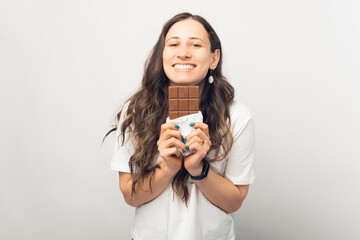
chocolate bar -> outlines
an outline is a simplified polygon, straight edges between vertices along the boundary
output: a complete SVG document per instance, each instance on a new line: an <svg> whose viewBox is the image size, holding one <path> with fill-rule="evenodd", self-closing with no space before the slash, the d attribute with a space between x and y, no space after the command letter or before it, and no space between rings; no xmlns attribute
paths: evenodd
<svg viewBox="0 0 360 240"><path fill-rule="evenodd" d="M199 112L199 87L197 86L169 86L168 93L169 91L169 118L172 119Z"/></svg>

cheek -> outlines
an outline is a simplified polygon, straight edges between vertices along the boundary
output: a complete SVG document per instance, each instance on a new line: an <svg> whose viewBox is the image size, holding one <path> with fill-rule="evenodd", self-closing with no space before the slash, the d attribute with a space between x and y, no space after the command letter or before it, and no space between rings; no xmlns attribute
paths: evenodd
<svg viewBox="0 0 360 240"><path fill-rule="evenodd" d="M165 74L167 77L169 72L170 72L172 65L171 67L170 62L169 54L168 52L164 50L162 55L163 61L162 59L163 69Z"/></svg>
<svg viewBox="0 0 360 240"><path fill-rule="evenodd" d="M167 58L165 52L164 52L162 56L163 62L164 66L166 64L164 64L167 60Z"/></svg>
<svg viewBox="0 0 360 240"><path fill-rule="evenodd" d="M203 52L205 53L199 54L199 56L198 56L200 61L205 65L210 65L211 63L211 58L212 60L211 54L210 56L208 52Z"/></svg>
<svg viewBox="0 0 360 240"><path fill-rule="evenodd" d="M164 49L163 54L162 53L163 60L164 62L168 62L171 58L171 52L168 50Z"/></svg>
<svg viewBox="0 0 360 240"><path fill-rule="evenodd" d="M164 70L167 70L168 66L169 63L167 62L169 61L167 55L164 53L162 57L163 58L162 63L163 61L163 66Z"/></svg>

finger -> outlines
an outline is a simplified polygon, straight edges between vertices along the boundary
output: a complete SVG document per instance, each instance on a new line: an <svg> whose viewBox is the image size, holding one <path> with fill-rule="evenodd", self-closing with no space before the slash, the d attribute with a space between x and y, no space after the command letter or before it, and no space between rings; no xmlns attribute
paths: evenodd
<svg viewBox="0 0 360 240"><path fill-rule="evenodd" d="M162 148L170 148L174 146L178 146L180 148L185 150L185 144L183 142L176 138L172 137L162 142L160 145Z"/></svg>
<svg viewBox="0 0 360 240"><path fill-rule="evenodd" d="M167 129L178 130L179 128L180 127L176 124L172 122L167 122L169 123L165 123L161 125L161 130L160 135L164 133Z"/></svg>
<svg viewBox="0 0 360 240"><path fill-rule="evenodd" d="M168 148L164 150L164 155L169 158L171 158L173 156L178 156L180 154L177 148L175 147L170 147L172 148Z"/></svg>
<svg viewBox="0 0 360 240"><path fill-rule="evenodd" d="M175 154L177 158L181 158L179 157L181 156L179 150L178 152L178 148Z"/></svg>
<svg viewBox="0 0 360 240"><path fill-rule="evenodd" d="M200 138L204 140L204 141L209 139L209 136L205 134L202 130L202 129L199 128L191 132L186 136L187 140L189 140L193 138L194 136L198 136Z"/></svg>
<svg viewBox="0 0 360 240"><path fill-rule="evenodd" d="M188 146L189 146L195 143L199 143L201 147L203 147L205 149L209 148L211 144L210 143L209 145L210 141L205 141L197 136L195 136L189 140L190 141L185 144Z"/></svg>
<svg viewBox="0 0 360 240"><path fill-rule="evenodd" d="M201 140L198 136L193 136L193 137L189 139L186 143L186 145L190 147L192 145L197 142L199 143Z"/></svg>
<svg viewBox="0 0 360 240"><path fill-rule="evenodd" d="M196 129L201 129L205 134L209 136L209 132L208 125L206 123L200 122L194 122L196 123L192 123L189 125Z"/></svg>
<svg viewBox="0 0 360 240"><path fill-rule="evenodd" d="M180 154L177 148L175 147L171 147L173 148L168 148L162 149L159 152L160 157L164 159L174 160L179 159Z"/></svg>
<svg viewBox="0 0 360 240"><path fill-rule="evenodd" d="M212 143L208 140L205 141L197 136L195 136L191 139L190 139L188 143L185 144L188 146L189 146L190 151L195 143L195 147L199 145L199 147L195 150L200 151L198 150L203 151L207 153L209 151L211 144ZM201 141L204 141L202 144Z"/></svg>
<svg viewBox="0 0 360 240"><path fill-rule="evenodd" d="M160 140L163 141L164 141L171 138L172 137L174 137L178 139L182 139L181 138L182 135L181 135L180 131L177 130L167 129L164 133L160 135Z"/></svg>
<svg viewBox="0 0 360 240"><path fill-rule="evenodd" d="M189 150L192 153L196 152L195 153L201 156L205 156L206 154L206 152L202 145L198 142L192 142L189 146L188 144Z"/></svg>

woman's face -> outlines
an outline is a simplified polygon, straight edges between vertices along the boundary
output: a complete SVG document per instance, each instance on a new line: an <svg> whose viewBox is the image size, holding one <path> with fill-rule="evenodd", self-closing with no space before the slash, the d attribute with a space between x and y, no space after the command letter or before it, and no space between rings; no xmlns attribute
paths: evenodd
<svg viewBox="0 0 360 240"><path fill-rule="evenodd" d="M185 19L187 20L182 20L172 25L167 34L165 40L165 44L163 52L163 67L166 75L170 80L170 85L199 85L200 83L205 77L209 69L215 69L220 57L220 50L216 49L214 53L211 53L210 46L210 42L207 31L205 29L202 24L195 20L191 19Z"/></svg>

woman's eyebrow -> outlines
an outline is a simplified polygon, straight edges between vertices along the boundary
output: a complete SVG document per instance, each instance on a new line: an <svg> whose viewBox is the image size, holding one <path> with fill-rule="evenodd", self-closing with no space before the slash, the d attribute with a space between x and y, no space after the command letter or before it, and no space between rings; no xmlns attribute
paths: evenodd
<svg viewBox="0 0 360 240"><path fill-rule="evenodd" d="M179 37L175 36L170 38L165 42L167 42L172 39L181 39ZM205 43L201 38L195 37L191 37L188 39L195 39L200 40Z"/></svg>

